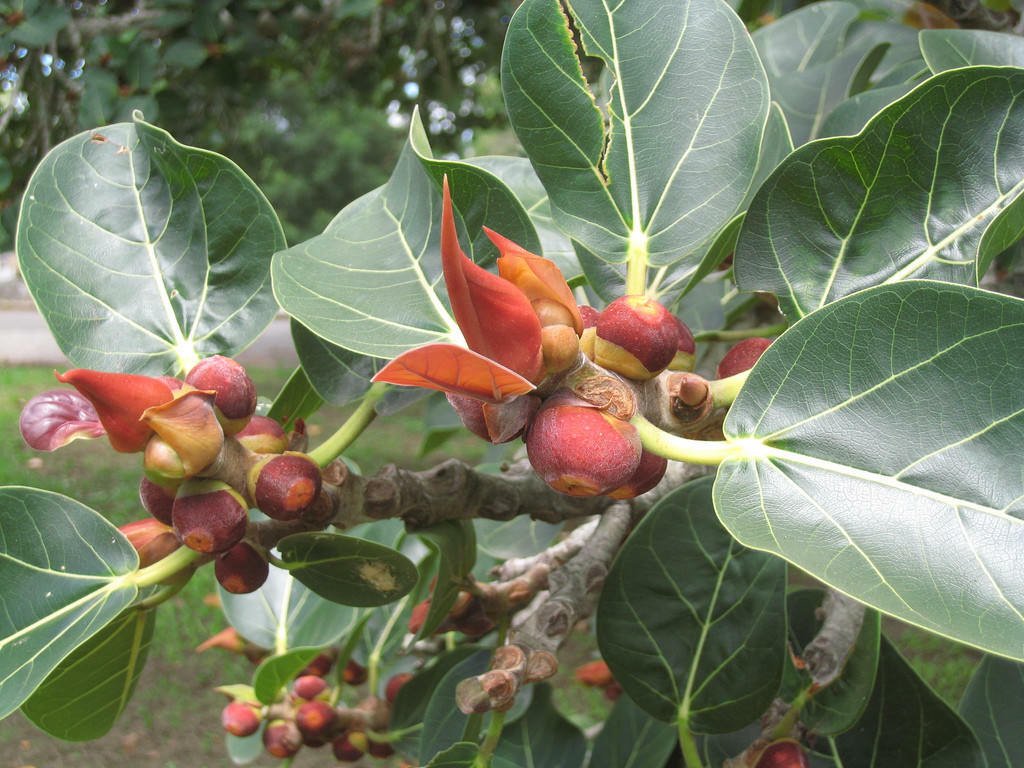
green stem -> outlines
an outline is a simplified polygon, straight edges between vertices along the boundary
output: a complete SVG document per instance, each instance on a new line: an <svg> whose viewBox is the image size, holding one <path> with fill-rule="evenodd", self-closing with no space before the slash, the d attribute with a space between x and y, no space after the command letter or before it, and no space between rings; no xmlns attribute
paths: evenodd
<svg viewBox="0 0 1024 768"><path fill-rule="evenodd" d="M506 713L502 711L492 713L487 733L475 759L473 768L489 768L493 754L497 746L501 736L505 719Z"/></svg>
<svg viewBox="0 0 1024 768"><path fill-rule="evenodd" d="M142 610L154 608L172 598L182 590L188 580L184 580L179 583L170 585L163 586L153 594L136 604L135 607Z"/></svg>
<svg viewBox="0 0 1024 768"><path fill-rule="evenodd" d="M703 768L703 764L697 748L695 737L688 727L688 721L683 718L679 718L678 723L679 741L686 768Z"/></svg>
<svg viewBox="0 0 1024 768"><path fill-rule="evenodd" d="M336 707L340 700L343 688L345 684L344 678L345 670L357 645L361 641L363 632L370 618L370 614L366 614L357 624L348 637L345 644L341 649L335 664L335 671L337 683L333 688L330 698L330 704Z"/></svg>
<svg viewBox="0 0 1024 768"><path fill-rule="evenodd" d="M794 728L798 721L803 708L812 696L811 685L800 691L794 698L785 714L773 729L769 738L773 741L779 739L790 737Z"/></svg>
<svg viewBox="0 0 1024 768"><path fill-rule="evenodd" d="M735 400L747 379L749 374L749 370L747 370L726 378L717 380L712 380L708 382L713 401L714 407L723 407L731 405Z"/></svg>
<svg viewBox="0 0 1024 768"><path fill-rule="evenodd" d="M132 582L139 588L155 585L167 580L176 574L192 565L202 554L183 546L161 560L145 568L138 570L132 577Z"/></svg>
<svg viewBox="0 0 1024 768"><path fill-rule="evenodd" d="M390 743L395 742L412 733L415 733L423 729L424 723L418 723L405 728L387 731L382 733L374 731L367 731L367 738L371 741L379 743Z"/></svg>
<svg viewBox="0 0 1024 768"><path fill-rule="evenodd" d="M373 696L377 695L379 675L379 668L384 646L393 629L396 622L401 615L409 599L407 594L396 606L381 632L375 645L368 658L368 689Z"/></svg>
<svg viewBox="0 0 1024 768"><path fill-rule="evenodd" d="M738 341L749 338L762 338L776 336L782 334L790 325L784 321L773 325L741 329L723 329L711 331L706 331L694 334L695 341L701 342L722 341L720 342Z"/></svg>
<svg viewBox="0 0 1024 768"><path fill-rule="evenodd" d="M627 267L625 289L626 295L641 295L645 293L647 286L647 260L648 252L646 235L643 231L633 230L630 235L627 253Z"/></svg>
<svg viewBox="0 0 1024 768"><path fill-rule="evenodd" d="M383 396L387 390L388 385L381 383L377 383L372 385L363 397L359 405L356 409L334 434L307 454L322 467L328 464L342 454L370 424L376 416L375 405Z"/></svg>
<svg viewBox="0 0 1024 768"><path fill-rule="evenodd" d="M666 458L695 464L710 465L717 465L737 452L737 448L726 441L705 441L686 438L663 431L647 420L642 415L636 414L631 422L638 432L644 447L650 451Z"/></svg>

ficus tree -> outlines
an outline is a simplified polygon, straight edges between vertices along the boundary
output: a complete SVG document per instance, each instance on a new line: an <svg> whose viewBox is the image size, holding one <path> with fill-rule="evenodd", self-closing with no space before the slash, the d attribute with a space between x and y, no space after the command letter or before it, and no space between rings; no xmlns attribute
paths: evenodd
<svg viewBox="0 0 1024 768"><path fill-rule="evenodd" d="M526 157L435 158L417 116L388 182L340 211L321 235L289 247L270 203L230 159L183 144L142 117L84 132L52 149L29 181L17 226L17 253L33 297L74 367L26 406L20 424L27 442L45 451L85 437L140 455L140 520L119 530L75 499L27 487L0 488L0 716L18 709L58 738L89 740L112 728L143 663L155 611L201 567L214 567L230 631L219 640L259 660L251 680L225 681L227 749L237 762L324 746L341 762L394 755L423 766L1010 766L1024 764L1024 469L1024 303L1011 292L1024 220L1024 42L1009 33L908 27L902 10L829 0L747 26L722 0L671 3L525 0L510 22L500 64L505 108ZM426 472L389 466L369 477L345 462L346 449L395 411L433 392L479 437L509 450L481 467L450 460ZM956 711L935 695L879 631L883 613L985 652ZM593 630L602 659L577 673L620 697L599 731L584 734L554 707L549 684L567 639ZM279 393L258 393L235 356L282 310L289 314L300 365ZM313 445L303 425L325 402L356 405L341 429ZM917 6L912 19L944 17Z"/></svg>

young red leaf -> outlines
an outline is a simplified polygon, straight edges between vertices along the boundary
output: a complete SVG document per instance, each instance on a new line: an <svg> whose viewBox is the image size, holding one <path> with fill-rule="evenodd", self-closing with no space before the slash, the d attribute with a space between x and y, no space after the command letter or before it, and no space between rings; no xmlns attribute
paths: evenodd
<svg viewBox="0 0 1024 768"><path fill-rule="evenodd" d="M513 370L532 381L544 375L541 351L541 326L529 299L512 283L480 267L466 256L459 245L449 190L446 178L444 183L441 237L442 265L452 311L470 349Z"/></svg>
<svg viewBox="0 0 1024 768"><path fill-rule="evenodd" d="M452 344L431 344L408 351L389 362L372 380L407 386L417 386L470 397L489 403L500 403L531 391L535 388L531 382L517 373L473 351Z"/></svg>
<svg viewBox="0 0 1024 768"><path fill-rule="evenodd" d="M143 450L153 432L148 425L140 421L143 412L147 409L169 401L173 398L172 390L165 381L155 377L127 374L108 373L85 369L73 369L63 374L55 374L58 380L72 385L92 403L114 449L120 452L137 452Z"/></svg>
<svg viewBox="0 0 1024 768"><path fill-rule="evenodd" d="M21 411L19 426L22 437L29 446L36 450L53 451L78 438L92 439L103 436L106 432L92 404L79 392L68 390L50 390L33 397Z"/></svg>

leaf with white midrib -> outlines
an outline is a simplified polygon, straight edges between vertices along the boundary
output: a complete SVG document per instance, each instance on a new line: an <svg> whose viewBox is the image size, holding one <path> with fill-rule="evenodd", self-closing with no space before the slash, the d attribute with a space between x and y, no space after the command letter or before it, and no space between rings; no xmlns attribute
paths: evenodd
<svg viewBox="0 0 1024 768"><path fill-rule="evenodd" d="M1024 664L1011 662L994 656L986 656L976 669L959 704L959 713L972 728L987 759L987 768L1011 768L1024 764L1024 730L1021 725L1024 714Z"/></svg>
<svg viewBox="0 0 1024 768"><path fill-rule="evenodd" d="M839 590L910 623L1006 656L1024 658L1024 478L1019 471L1024 441L1024 391L1018 385L1024 373L1024 301L961 286L915 281L864 291L820 310L794 326L770 347L754 369L726 419L725 433L739 450L720 467L715 489L715 508L731 532L749 546L777 553Z"/></svg>

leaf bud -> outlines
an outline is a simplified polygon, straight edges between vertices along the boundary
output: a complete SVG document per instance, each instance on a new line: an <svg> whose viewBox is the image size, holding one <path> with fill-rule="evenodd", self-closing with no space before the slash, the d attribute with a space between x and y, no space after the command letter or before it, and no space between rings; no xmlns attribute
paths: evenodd
<svg viewBox="0 0 1024 768"><path fill-rule="evenodd" d="M141 417L179 456L186 476L194 476L210 465L220 455L224 440L224 434L212 404L212 396L208 393L196 390L179 390L172 400L146 410Z"/></svg>
<svg viewBox="0 0 1024 768"><path fill-rule="evenodd" d="M574 673L576 680L586 686L599 687L604 687L614 682L614 678L608 665L605 661L599 659L584 664L577 667Z"/></svg>
<svg viewBox="0 0 1024 768"><path fill-rule="evenodd" d="M566 324L552 324L542 328L541 335L542 353L546 371L550 374L560 373L567 370L578 362L580 351L580 341L574 330Z"/></svg>
<svg viewBox="0 0 1024 768"><path fill-rule="evenodd" d="M430 609L431 601L427 599L415 605L412 610L408 624L408 631L413 634L418 634L425 622Z"/></svg>
<svg viewBox="0 0 1024 768"><path fill-rule="evenodd" d="M261 722L261 718L256 707L249 703L240 701L232 701L222 710L221 721L224 730L237 737L247 737L257 732Z"/></svg>
<svg viewBox="0 0 1024 768"><path fill-rule="evenodd" d="M277 454L282 453L288 449L288 437L279 423L275 420L266 416L258 415L253 415L245 427L235 434L235 438L245 447L254 453Z"/></svg>
<svg viewBox="0 0 1024 768"><path fill-rule="evenodd" d="M751 369L762 354L772 343L772 339L752 337L738 342L729 349L718 364L716 375L718 379L726 378Z"/></svg>
<svg viewBox="0 0 1024 768"><path fill-rule="evenodd" d="M265 514L273 519L286 521L298 519L315 501L322 487L322 479L319 466L305 454L289 452L279 455L268 456L249 469L247 482L248 492L256 506Z"/></svg>
<svg viewBox="0 0 1024 768"><path fill-rule="evenodd" d="M240 541L217 558L214 567L216 579L225 590L234 594L247 594L255 591L261 587L269 575L269 566L265 556L245 541Z"/></svg>
<svg viewBox="0 0 1024 768"><path fill-rule="evenodd" d="M247 505L244 499L226 483L213 480L189 479L179 489L172 510L172 519L174 531L185 545L196 551L209 554L225 552L239 542L245 533L248 520Z"/></svg>
<svg viewBox="0 0 1024 768"><path fill-rule="evenodd" d="M187 474L181 458L177 453L167 442L157 435L153 435L147 443L143 458L143 469L147 477L151 479L154 483L167 485L171 481L181 481Z"/></svg>
<svg viewBox="0 0 1024 768"><path fill-rule="evenodd" d="M190 370L185 379L186 383L200 390L214 391L214 404L218 412L225 433L234 434L245 427L250 418L254 414L257 402L257 392L253 382L242 365L230 358L217 355L202 360Z"/></svg>

